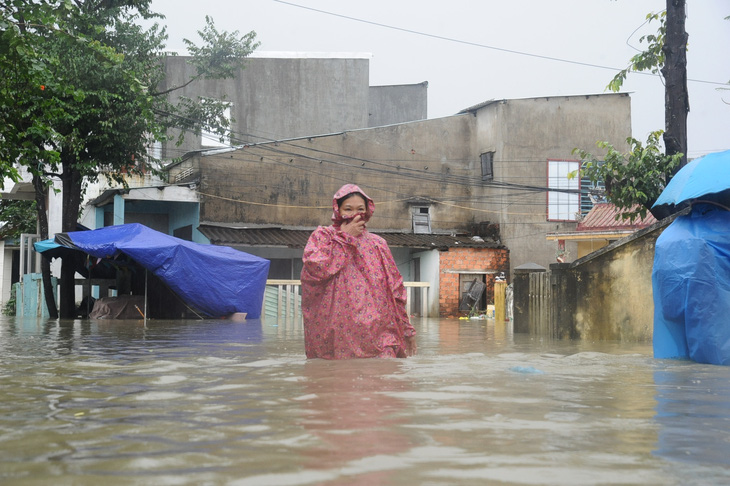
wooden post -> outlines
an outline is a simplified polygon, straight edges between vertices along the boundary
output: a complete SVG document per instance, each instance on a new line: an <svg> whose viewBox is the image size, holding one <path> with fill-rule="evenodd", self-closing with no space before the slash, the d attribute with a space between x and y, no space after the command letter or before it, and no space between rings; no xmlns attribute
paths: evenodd
<svg viewBox="0 0 730 486"><path fill-rule="evenodd" d="M495 316L495 322L501 323L505 321L505 301L507 282L505 281L494 281L494 294Z"/></svg>

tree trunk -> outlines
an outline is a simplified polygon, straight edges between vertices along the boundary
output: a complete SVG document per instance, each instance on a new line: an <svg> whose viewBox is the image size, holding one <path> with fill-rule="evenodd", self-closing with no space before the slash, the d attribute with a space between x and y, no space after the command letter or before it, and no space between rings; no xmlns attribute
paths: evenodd
<svg viewBox="0 0 730 486"><path fill-rule="evenodd" d="M47 211L47 189L38 175L33 175L33 183L35 191L35 196L40 239L44 240L49 238ZM58 318L58 312L54 296L55 294L53 287L50 264L50 259L41 256L41 270L45 301L51 320Z"/></svg>
<svg viewBox="0 0 730 486"><path fill-rule="evenodd" d="M661 70L665 80L665 132L663 136L667 155L683 154L678 170L687 163L687 120L689 109L689 101L687 85L687 60L686 55L688 35L685 29L685 21L686 13L685 0L667 0L666 31L664 45L662 49L664 54L664 65Z"/></svg>
<svg viewBox="0 0 730 486"><path fill-rule="evenodd" d="M61 175L62 185L62 232L75 231L80 208L81 188L82 176L74 166L75 156L62 150L61 158L63 170ZM69 319L76 317L75 290L75 264L72 258L62 260L60 292L60 317Z"/></svg>

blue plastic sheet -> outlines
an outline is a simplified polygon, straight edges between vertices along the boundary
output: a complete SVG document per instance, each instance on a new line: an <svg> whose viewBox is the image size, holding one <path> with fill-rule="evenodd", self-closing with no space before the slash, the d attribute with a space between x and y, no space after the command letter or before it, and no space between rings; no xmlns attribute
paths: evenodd
<svg viewBox="0 0 730 486"><path fill-rule="evenodd" d="M652 276L654 307L654 328L653 339L654 357L659 358L682 358L709 364L730 365L730 212L705 204L695 205L690 214L679 217L657 238Z"/></svg>
<svg viewBox="0 0 730 486"><path fill-rule="evenodd" d="M115 257L122 252L158 277L190 306L211 317L221 317L236 313L247 313L247 317L254 319L260 317L270 261L229 247L194 243L155 231L143 225L134 223L107 227L89 231L80 231L57 234L55 241L60 246L77 249L97 258ZM54 246L45 241L43 247L51 251Z"/></svg>

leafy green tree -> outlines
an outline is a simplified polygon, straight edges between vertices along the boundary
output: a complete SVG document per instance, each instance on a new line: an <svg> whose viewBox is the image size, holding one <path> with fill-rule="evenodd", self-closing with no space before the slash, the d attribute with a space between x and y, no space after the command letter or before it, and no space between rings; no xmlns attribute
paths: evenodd
<svg viewBox="0 0 730 486"><path fill-rule="evenodd" d="M689 109L686 66L687 34L685 30L685 0L667 0L666 11L647 15L647 22L659 21L658 33L640 37L640 42L647 42L647 49L633 56L628 67L616 74L606 88L612 91L619 91L630 72L648 71L663 76L665 87L665 131L655 131L649 135L645 146L633 138L626 139L631 149L625 155L606 142L598 142L597 146L607 152L603 162L586 150L574 149L585 160L580 174L586 176L594 183L604 183L607 199L621 210L621 218L632 220L639 216L644 217L676 171L687 163L687 116ZM660 137L664 138L665 153L660 146Z"/></svg>
<svg viewBox="0 0 730 486"><path fill-rule="evenodd" d="M59 163L59 152L48 142L55 139L57 135L50 120L64 117L63 109L46 92L46 85L52 81L51 66L55 62L42 47L53 38L68 35L61 25L61 19L72 6L71 1L49 2L35 2L23 0L8 0L0 2L0 101L0 176L9 178L16 183L21 179L17 164L25 164L36 188L36 203L39 230L42 238L48 238L48 223L45 211L46 193L50 183L44 175L45 169ZM57 313L51 286L49 261L41 259L44 288L50 316L56 317Z"/></svg>
<svg viewBox="0 0 730 486"><path fill-rule="evenodd" d="M575 149L573 153L578 153L583 161L580 173L595 184L603 182L608 200L623 211L619 212L623 219L628 219L632 221L638 217L643 218L659 196L680 163L682 154L667 155L662 152L658 142L662 131L657 131L650 134L645 145L633 138L626 139L631 148L627 154L622 153L606 142L597 142L598 148L606 151L606 155L601 159L584 150Z"/></svg>
<svg viewBox="0 0 730 486"><path fill-rule="evenodd" d="M36 231L36 201L32 200L20 200L0 199L0 219L5 223L0 230L0 238L19 238L21 234L34 234Z"/></svg>
<svg viewBox="0 0 730 486"><path fill-rule="evenodd" d="M62 187L62 231L75 231L85 183L102 176L124 183L124 173L139 174L157 169L156 161L147 153L152 141L166 141L168 130L174 128L183 132L209 130L225 135L228 124L224 114L225 102L183 99L177 104L170 103L168 96L176 87L158 91L165 74L163 60L166 35L156 22L149 30L138 25L138 20L161 18L149 10L150 0L48 0L37 4L31 0L11 0L1 3L0 67L10 75L0 83L0 107L9 107L7 124L0 128L0 174L18 179L14 163L24 164L33 176L37 191L37 201L43 200L52 180L60 180ZM186 39L197 73L190 79L231 77L244 65L245 59L257 46L254 32L244 35L216 31L212 19L206 18L206 27L200 33L204 43L201 48ZM61 317L72 317L74 310L74 268L69 262L63 261L61 277Z"/></svg>

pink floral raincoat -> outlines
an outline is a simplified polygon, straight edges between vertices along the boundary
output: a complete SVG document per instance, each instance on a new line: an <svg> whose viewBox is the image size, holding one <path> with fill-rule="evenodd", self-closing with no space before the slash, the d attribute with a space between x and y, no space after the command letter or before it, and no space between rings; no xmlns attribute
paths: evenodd
<svg viewBox="0 0 730 486"><path fill-rule="evenodd" d="M357 238L340 230L342 221L336 200L354 192L362 194L367 200L366 222L374 213L374 203L357 185L347 184L338 190L333 199L333 225L326 227L320 226L312 233L304 250L302 275L302 307L304 323L305 351L308 358L343 359L377 357L406 357L405 337L416 335L406 311L406 292L402 278L387 244L381 237L365 231Z"/></svg>

